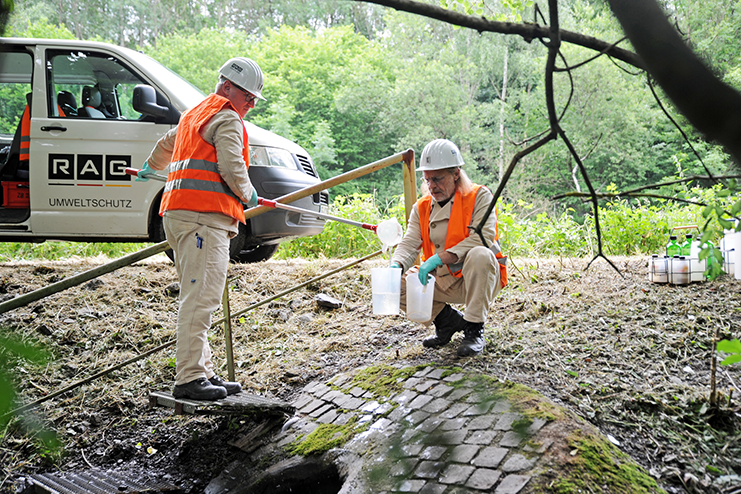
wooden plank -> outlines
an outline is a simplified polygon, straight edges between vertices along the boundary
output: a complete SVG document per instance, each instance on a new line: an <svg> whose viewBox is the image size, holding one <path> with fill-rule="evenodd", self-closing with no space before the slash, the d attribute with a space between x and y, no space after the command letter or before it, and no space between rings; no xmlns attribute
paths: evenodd
<svg viewBox="0 0 741 494"><path fill-rule="evenodd" d="M241 414L247 411L260 411L271 414L284 413L291 414L296 410L290 403L255 395L251 395L244 392L228 396L224 399L211 401L204 401L182 398L178 399L168 392L152 391L149 396L150 403L174 409L177 414Z"/></svg>

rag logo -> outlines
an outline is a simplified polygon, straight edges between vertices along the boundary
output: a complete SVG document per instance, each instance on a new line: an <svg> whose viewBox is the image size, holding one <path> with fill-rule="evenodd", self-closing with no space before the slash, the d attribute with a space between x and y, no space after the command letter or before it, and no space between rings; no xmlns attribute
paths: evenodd
<svg viewBox="0 0 741 494"><path fill-rule="evenodd" d="M131 181L131 176L125 173L125 169L131 166L131 156L126 155L62 154L49 154L48 161L48 179L53 180L112 181Z"/></svg>
<svg viewBox="0 0 741 494"><path fill-rule="evenodd" d="M243 68L237 64L236 63L232 63L231 68L235 70L236 72L241 73L243 70Z"/></svg>

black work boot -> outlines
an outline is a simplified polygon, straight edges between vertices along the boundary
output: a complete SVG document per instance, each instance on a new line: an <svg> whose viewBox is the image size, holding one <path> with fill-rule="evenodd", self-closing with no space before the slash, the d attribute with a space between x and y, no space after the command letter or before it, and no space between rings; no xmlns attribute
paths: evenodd
<svg viewBox="0 0 741 494"><path fill-rule="evenodd" d="M225 388L220 386L214 386L204 377L194 380L182 385L175 385L173 391L173 396L176 398L187 398L195 400L216 400L226 398L227 392Z"/></svg>
<svg viewBox="0 0 741 494"><path fill-rule="evenodd" d="M483 352L485 345L485 341L483 337L483 333L484 323L476 323L466 322L464 329L464 338L458 348L457 351L458 356L464 357L477 355Z"/></svg>
<svg viewBox="0 0 741 494"><path fill-rule="evenodd" d="M222 387L226 389L228 395L236 394L242 391L241 385L239 383L235 382L226 381L217 375L213 375L208 381L213 385Z"/></svg>
<svg viewBox="0 0 741 494"><path fill-rule="evenodd" d="M458 331L462 331L465 324L462 313L446 304L441 312L434 318L435 331L435 335L428 337L423 340L423 346L433 348L445 345L450 342L453 335Z"/></svg>

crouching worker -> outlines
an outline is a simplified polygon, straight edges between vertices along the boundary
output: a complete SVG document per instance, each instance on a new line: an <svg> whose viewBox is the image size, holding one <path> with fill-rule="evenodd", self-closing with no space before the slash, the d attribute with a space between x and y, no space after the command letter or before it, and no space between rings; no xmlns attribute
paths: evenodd
<svg viewBox="0 0 741 494"><path fill-rule="evenodd" d="M174 397L201 400L216 400L241 391L240 383L224 381L214 372L207 332L211 325L211 314L219 307L227 276L230 239L238 233L238 223L245 222L243 202L249 207L257 205L257 194L248 176L249 157L248 136L242 119L262 96L263 76L261 69L254 61L242 57L230 59L222 66L215 92L183 114L177 127L164 135L158 142L139 174L138 181L145 180L155 171L169 167L160 210L167 240L174 252L175 264L180 281L179 307L177 321L176 377L173 393Z"/></svg>
<svg viewBox="0 0 741 494"><path fill-rule="evenodd" d="M506 283L506 259L499 249L496 210L492 211L482 231L489 247L483 245L478 234L470 231L469 226L478 226L493 198L493 194L485 187L472 183L461 167L464 163L458 147L449 140L437 139L426 145L421 155L418 171L423 171L427 192L413 207L406 233L392 256L391 267L400 267L409 274L418 276L421 283L426 285L429 273L435 277L432 317L425 325L434 322L435 335L423 339L423 346L433 348L448 344L455 333L461 331L465 336L457 350L458 356L471 356L481 353L485 346L483 331L489 308L495 296ZM401 309L406 310L406 281L403 276L401 292ZM419 268L412 268L421 249L423 262ZM450 304L465 304L464 314L453 308Z"/></svg>

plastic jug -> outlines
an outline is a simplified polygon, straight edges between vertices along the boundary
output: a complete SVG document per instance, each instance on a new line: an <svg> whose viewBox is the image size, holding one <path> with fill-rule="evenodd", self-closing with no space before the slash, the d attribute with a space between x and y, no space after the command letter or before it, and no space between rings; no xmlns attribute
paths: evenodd
<svg viewBox="0 0 741 494"><path fill-rule="evenodd" d="M690 264L691 282L705 281L706 261L705 259L700 260L699 258L701 251L701 245L699 240L694 240L691 245Z"/></svg>
<svg viewBox="0 0 741 494"><path fill-rule="evenodd" d="M407 303L406 310L407 318L416 322L425 322L431 319L435 279L432 275L428 275L428 280L427 285L422 285L418 277L418 273L414 272L406 276L406 289Z"/></svg>
<svg viewBox="0 0 741 494"><path fill-rule="evenodd" d="M373 303L373 314L380 315L394 315L399 313L400 305L400 294L401 278L402 272L401 268L371 268L372 297Z"/></svg>
<svg viewBox="0 0 741 494"><path fill-rule="evenodd" d="M737 252L741 247L741 232L736 232L733 230L726 230L724 236L721 240L721 249L724 259L723 270L728 274L735 277L736 273L738 270Z"/></svg>
<svg viewBox="0 0 741 494"><path fill-rule="evenodd" d="M667 283L668 281L667 266L669 258L665 256L661 259L657 254L653 254L649 262L649 281L656 283Z"/></svg>
<svg viewBox="0 0 741 494"><path fill-rule="evenodd" d="M669 275L669 283L677 285L685 285L690 283L690 260L682 256L675 255L671 260L671 263Z"/></svg>

